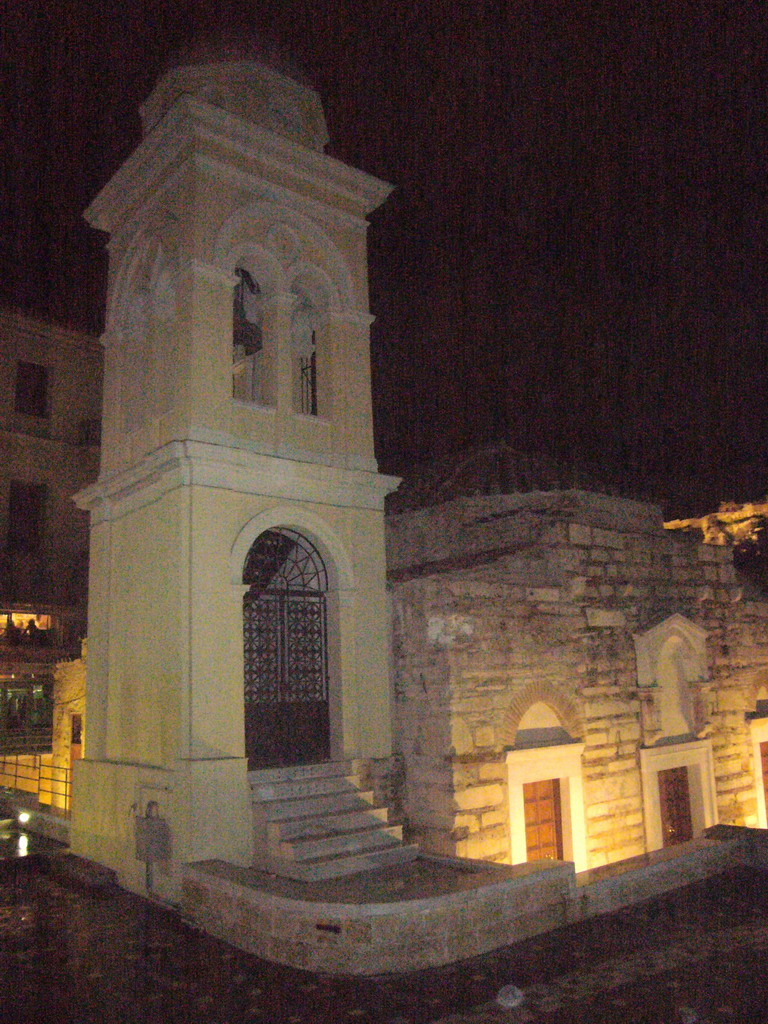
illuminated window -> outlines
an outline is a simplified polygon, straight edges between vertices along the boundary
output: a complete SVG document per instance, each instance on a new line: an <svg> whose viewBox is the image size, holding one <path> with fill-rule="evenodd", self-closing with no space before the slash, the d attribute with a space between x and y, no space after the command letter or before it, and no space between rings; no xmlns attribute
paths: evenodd
<svg viewBox="0 0 768 1024"><path fill-rule="evenodd" d="M48 418L48 371L46 367L41 365L21 361L17 362L14 411L23 415L40 418Z"/></svg>

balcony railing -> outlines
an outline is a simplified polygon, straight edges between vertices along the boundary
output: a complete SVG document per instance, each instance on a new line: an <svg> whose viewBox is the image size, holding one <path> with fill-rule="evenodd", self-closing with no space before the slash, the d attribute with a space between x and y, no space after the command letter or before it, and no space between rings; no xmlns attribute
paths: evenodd
<svg viewBox="0 0 768 1024"><path fill-rule="evenodd" d="M45 755L0 755L0 786L36 797L40 805L47 805L62 811L68 816L71 804L71 769L69 765L58 763L60 759Z"/></svg>

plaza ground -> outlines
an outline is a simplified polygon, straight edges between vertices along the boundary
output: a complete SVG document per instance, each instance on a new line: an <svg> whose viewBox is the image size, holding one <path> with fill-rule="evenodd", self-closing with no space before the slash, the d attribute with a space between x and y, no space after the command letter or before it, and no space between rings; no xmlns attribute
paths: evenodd
<svg viewBox="0 0 768 1024"><path fill-rule="evenodd" d="M30 858L3 862L0 883L0 970L3 979L0 1021L18 1024L157 1024L345 1024L479 1024L505 1022L512 1024L627 1024L632 1021L653 1024L760 1024L768 1020L768 876L750 868L737 868L668 895L443 968L365 978L326 977L268 963L186 925L175 913L108 885L93 886L72 870L74 858L33 854ZM499 989L512 983L526 996L519 1009L503 1009L494 1002Z"/></svg>

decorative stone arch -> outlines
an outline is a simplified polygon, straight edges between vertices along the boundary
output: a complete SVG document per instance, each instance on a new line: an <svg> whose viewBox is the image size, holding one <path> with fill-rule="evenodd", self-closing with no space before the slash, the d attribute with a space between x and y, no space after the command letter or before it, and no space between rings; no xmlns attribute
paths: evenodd
<svg viewBox="0 0 768 1024"><path fill-rule="evenodd" d="M289 289L287 277L279 259L266 247L257 243L244 241L240 246L231 250L224 261L216 264L230 275L239 267L246 269L257 281L266 298L286 293Z"/></svg>
<svg viewBox="0 0 768 1024"><path fill-rule="evenodd" d="M352 560L344 544L335 529L316 513L300 506L285 504L266 511L255 516L243 525L230 550L229 567L231 584L244 596L248 588L243 583L243 571L247 557L257 538L269 530L287 528L307 539L322 558L328 579L327 592L328 685L330 728L330 756L335 759L343 757L342 712L344 682L341 671L342 634L352 628L350 618L356 581Z"/></svg>
<svg viewBox="0 0 768 1024"><path fill-rule="evenodd" d="M637 682L641 703L642 746L640 750L640 761L647 851L652 851L679 841L687 834L694 837L718 821L712 745L707 736L711 728L711 685L709 679L705 630L677 612L634 638L637 661ZM673 819L667 810L673 803L684 808L685 829L678 829L680 819ZM669 788L673 781L676 794L673 802Z"/></svg>
<svg viewBox="0 0 768 1024"><path fill-rule="evenodd" d="M668 738L688 735L701 738L711 730L711 704L705 630L680 614L676 613L642 633L634 635L637 665L637 685L640 692L643 744L651 746L664 736Z"/></svg>
<svg viewBox="0 0 768 1024"><path fill-rule="evenodd" d="M750 673L749 680L746 686L746 691L745 696L747 713L753 715L762 710L758 705L764 701L768 702L768 668L763 668Z"/></svg>
<svg viewBox="0 0 768 1024"><path fill-rule="evenodd" d="M577 871L587 869L586 830L583 793L582 756L585 744L577 739L582 733L581 718L574 703L558 686L531 684L516 695L500 730L502 739L507 747L506 759L510 828L510 859L513 864L528 861L526 798L529 787L546 782L551 785L553 796L552 814L560 836L563 858L574 862ZM542 704L563 727L550 732L559 733L554 742L544 741L541 746L514 747L521 723L528 712Z"/></svg>
<svg viewBox="0 0 768 1024"><path fill-rule="evenodd" d="M149 291L151 298L153 314L161 321L166 322L172 319L176 311L176 292L178 269L175 259L171 259L159 242L155 251L149 275Z"/></svg>
<svg viewBox="0 0 768 1024"><path fill-rule="evenodd" d="M563 728L574 741L580 739L583 734L583 727L580 713L574 701L559 688L553 685L535 683L528 686L514 696L500 728L500 738L503 746L509 748L513 746L522 719L532 706L538 703L543 703L552 710L559 720Z"/></svg>
<svg viewBox="0 0 768 1024"><path fill-rule="evenodd" d="M327 234L314 222L303 214L268 199L262 199L242 206L229 215L220 227L213 245L211 261L223 270L231 270L232 255L250 245L256 245L268 251L284 269L300 258L308 258L308 262L321 269L333 286L341 310L355 309L359 301L347 261ZM279 233L281 228L285 238L294 239L295 251L284 244Z"/></svg>
<svg viewBox="0 0 768 1024"><path fill-rule="evenodd" d="M342 302L336 283L322 267L305 259L299 259L288 268L289 290L294 293L302 292L308 296L319 311L326 312L337 312L341 310Z"/></svg>
<svg viewBox="0 0 768 1024"><path fill-rule="evenodd" d="M329 589L338 591L343 604L355 586L355 577L352 561L343 542L335 530L319 515L301 506L286 504L258 514L243 525L231 547L229 563L229 573L232 584L241 586L243 569L248 553L257 537L268 530L282 526L293 529L310 539L325 561L329 576Z"/></svg>
<svg viewBox="0 0 768 1024"><path fill-rule="evenodd" d="M126 320L132 297L138 288L143 288L151 297L167 282L163 279L162 270L166 268L172 271L169 278L175 283L175 269L159 238L146 229L137 232L124 252L109 293L106 319L108 331L121 333L125 330Z"/></svg>
<svg viewBox="0 0 768 1024"><path fill-rule="evenodd" d="M130 248L122 260L110 297L109 329L105 333L108 344L113 346L119 367L120 395L119 401L124 429L131 430L141 426L146 413L158 415L169 410L178 388L179 358L172 325L176 312L178 269L175 253L167 251L160 240L146 232L136 235Z"/></svg>

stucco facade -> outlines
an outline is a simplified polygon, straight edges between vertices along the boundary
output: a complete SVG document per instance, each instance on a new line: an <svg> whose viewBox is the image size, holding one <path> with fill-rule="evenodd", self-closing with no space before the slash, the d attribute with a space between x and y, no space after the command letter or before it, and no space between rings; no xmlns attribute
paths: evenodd
<svg viewBox="0 0 768 1024"><path fill-rule="evenodd" d="M0 784L15 786L51 801L52 714L56 705L54 677L56 662L77 656L86 627L88 544L88 517L74 506L71 496L97 476L102 382L102 353L97 339L11 310L0 310L0 768ZM57 778L54 788L58 798L65 799L67 782Z"/></svg>
<svg viewBox="0 0 768 1024"><path fill-rule="evenodd" d="M391 748L382 500L397 482L378 475L374 461L371 416L365 217L388 195L389 187L324 155L325 122L317 95L267 67L244 62L175 68L162 79L143 108L144 140L87 212L90 222L111 235L102 456L100 479L77 499L91 515L87 756L76 773L72 849L117 869L124 884L142 888L144 867L134 858L133 815L154 801L171 828L172 854L157 870L157 891L173 896L180 864L213 856L248 865L254 852L244 733L244 596L250 591L244 570L255 544L264 536L299 537L322 565L328 644L323 649L331 758L388 758ZM238 316L246 321L243 342L238 341Z"/></svg>

